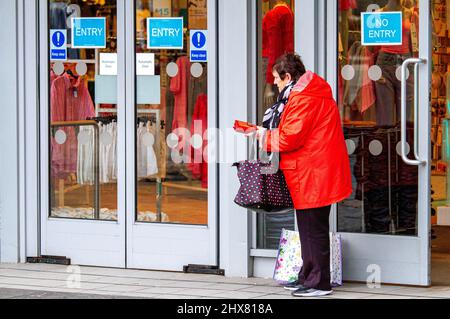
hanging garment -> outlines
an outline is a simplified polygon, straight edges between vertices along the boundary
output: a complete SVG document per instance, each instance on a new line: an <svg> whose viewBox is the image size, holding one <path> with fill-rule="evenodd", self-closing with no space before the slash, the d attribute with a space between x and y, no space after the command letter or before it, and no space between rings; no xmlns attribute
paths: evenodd
<svg viewBox="0 0 450 319"><path fill-rule="evenodd" d="M142 138L144 127L144 123L139 123L137 130L136 136L137 144L136 160L137 164L137 172L138 178L141 178L145 177L145 171L143 162L142 157Z"/></svg>
<svg viewBox="0 0 450 319"><path fill-rule="evenodd" d="M348 56L349 65L351 65L355 71L355 76L345 84L344 101L345 105L350 106L352 110L356 110L363 114L366 111L376 103L375 89L373 81L369 77L369 68L374 65L374 57L367 47L362 46L358 40L350 48Z"/></svg>
<svg viewBox="0 0 450 319"><path fill-rule="evenodd" d="M401 139L400 129L362 128L352 129L351 136L363 135L355 152L356 160L353 170L357 184L355 192L355 199L362 201L364 209L365 226L368 233L389 233L393 217L396 228L406 229L414 232L416 221L418 171L417 167L406 165L398 154L395 147ZM374 140L382 144L382 152L376 156L370 152L370 145ZM414 130L407 129L407 140L413 139ZM349 129L347 129L347 137L349 133Z"/></svg>
<svg viewBox="0 0 450 319"><path fill-rule="evenodd" d="M165 134L165 128L160 123L158 124L150 125L149 132L156 138L154 149L156 154L157 160L157 166L158 170L157 175L158 178L166 178L167 174L167 146Z"/></svg>
<svg viewBox="0 0 450 319"><path fill-rule="evenodd" d="M356 0L340 0L339 3L339 10L341 11L345 11L351 9L356 9L357 7L357 5Z"/></svg>
<svg viewBox="0 0 450 319"><path fill-rule="evenodd" d="M191 163L187 166L192 173L194 178L201 180L202 185L203 189L208 187L208 163L206 151L207 149L207 141L205 141L204 135L208 128L208 100L207 95L203 94L198 96L197 101L192 119L191 136L197 135L201 136L202 140L202 146L199 148L191 148L192 154Z"/></svg>
<svg viewBox="0 0 450 319"><path fill-rule="evenodd" d="M79 77L76 79L67 74L64 74L53 81L51 92L51 118L52 122L61 121L74 121L85 120L96 115L95 114L94 105L88 90L84 77Z"/></svg>
<svg viewBox="0 0 450 319"><path fill-rule="evenodd" d="M137 168L138 178L147 178L158 174L158 168L157 159L154 147L156 140L154 135L150 131L150 123L145 124L140 122L137 131Z"/></svg>
<svg viewBox="0 0 450 319"><path fill-rule="evenodd" d="M99 181L101 184L105 184L113 182L117 180L117 124L114 122L109 124L98 123L99 131L98 152L99 160ZM94 159L95 141L94 128L85 126L87 127L80 127L80 131L78 135L78 151L77 174L77 180L80 185L93 185L95 182L95 166Z"/></svg>
<svg viewBox="0 0 450 319"><path fill-rule="evenodd" d="M188 93L189 91L188 102L188 124L190 128L192 122L192 118L197 101L199 95L203 94L207 94L207 86L208 82L207 67L204 67L203 73L199 78L191 77L189 83L189 88Z"/></svg>
<svg viewBox="0 0 450 319"><path fill-rule="evenodd" d="M80 127L79 133L77 137L78 143L77 170L77 183L80 185L93 185L95 181L94 172L94 139L95 139L93 127L83 126L85 127Z"/></svg>
<svg viewBox="0 0 450 319"><path fill-rule="evenodd" d="M49 19L50 29L66 29L67 27L66 21L67 17L66 11L67 9L67 4L64 2L53 2L51 3L50 4L50 12Z"/></svg>
<svg viewBox="0 0 450 319"><path fill-rule="evenodd" d="M263 19L263 38L266 38L266 47L263 47L263 51L267 55L269 59L266 76L266 83L273 84L274 82L274 78L272 73L272 69L278 58L282 56L285 53L294 52L294 15L290 7L284 3L276 6L271 10L269 11Z"/></svg>
<svg viewBox="0 0 450 319"><path fill-rule="evenodd" d="M406 60L412 57L411 54L402 55L386 53L382 51L378 54L377 61L377 65L381 68L384 80L385 81L377 81L375 84L377 100L376 101L376 121L378 126L395 126L401 121L401 96L402 84L397 77L397 70L404 62ZM406 93L407 101L407 107L406 114L407 122L413 122L414 112L414 67L410 66L409 69L410 75L406 82L407 89Z"/></svg>
<svg viewBox="0 0 450 319"><path fill-rule="evenodd" d="M113 128L112 124L105 125L99 124L100 136L99 146L100 166L100 183L105 184L110 183L112 179L111 172L111 160L113 160L111 156L113 144Z"/></svg>
<svg viewBox="0 0 450 319"><path fill-rule="evenodd" d="M190 64L188 57L184 56L177 59L178 70L178 74L172 78L170 86L170 90L174 96L174 106L172 127L172 131L181 128L187 129L187 115L188 97L189 71L188 69Z"/></svg>
<svg viewBox="0 0 450 319"><path fill-rule="evenodd" d="M364 47L361 53L362 60L361 61L362 63L359 70L360 74L361 82L361 86L359 100L360 98L360 112L364 113L370 108L375 105L376 99L374 83L369 77L369 70L374 64L374 56L367 47Z"/></svg>
<svg viewBox="0 0 450 319"><path fill-rule="evenodd" d="M117 164L118 160L117 155L117 124L118 123L114 122L110 124L110 133L112 137L112 143L111 150L109 154L108 165L108 174L110 182L113 181L117 181Z"/></svg>
<svg viewBox="0 0 450 319"><path fill-rule="evenodd" d="M156 154L154 148L157 142L154 134L152 134L151 129L152 123L148 122L145 128L145 132L143 138L143 147L145 154L144 158L146 162L146 176L152 176L158 174L158 163Z"/></svg>
<svg viewBox="0 0 450 319"><path fill-rule="evenodd" d="M95 116L94 104L93 103L83 77L75 79L67 74L64 74L53 81L51 88L51 122L81 121ZM63 131L66 137L64 143L60 144L53 138L51 142L52 158L52 175L57 178L63 178L77 171L77 153L78 145L75 128L71 127L66 127L60 128L56 127L54 131Z"/></svg>

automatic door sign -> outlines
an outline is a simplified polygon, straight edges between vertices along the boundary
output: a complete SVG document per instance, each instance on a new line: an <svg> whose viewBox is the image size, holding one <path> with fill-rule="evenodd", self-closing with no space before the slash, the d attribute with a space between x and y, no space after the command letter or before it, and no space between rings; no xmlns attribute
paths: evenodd
<svg viewBox="0 0 450 319"><path fill-rule="evenodd" d="M207 31L205 30L191 30L190 33L190 40L191 44L190 49L190 58L191 62L207 62Z"/></svg>
<svg viewBox="0 0 450 319"><path fill-rule="evenodd" d="M177 49L182 50L184 47L183 17L179 18L147 18L147 24L148 36L147 43L148 49Z"/></svg>
<svg viewBox="0 0 450 319"><path fill-rule="evenodd" d="M95 49L96 48L106 48L106 18L72 18L72 47L80 49L83 48Z"/></svg>
<svg viewBox="0 0 450 319"><path fill-rule="evenodd" d="M50 33L50 60L53 61L66 61L67 59L67 30L51 30Z"/></svg>
<svg viewBox="0 0 450 319"><path fill-rule="evenodd" d="M402 45L402 12L365 12L361 13L362 33L362 45L367 46L390 45L394 46L397 45Z"/></svg>

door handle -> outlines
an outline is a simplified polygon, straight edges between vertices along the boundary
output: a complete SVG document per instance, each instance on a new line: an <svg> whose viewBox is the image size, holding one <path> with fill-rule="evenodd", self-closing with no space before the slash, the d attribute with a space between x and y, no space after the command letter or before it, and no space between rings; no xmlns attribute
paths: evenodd
<svg viewBox="0 0 450 319"><path fill-rule="evenodd" d="M428 161L420 159L418 148L419 143L418 142L418 123L419 125L418 116L419 106L418 73L419 64L426 63L426 59L413 58L405 60L402 66L401 79L401 152L403 161L407 164L413 166L417 166L424 165ZM415 64L414 85L414 152L415 160L409 159L407 153L407 78L408 66L411 64Z"/></svg>

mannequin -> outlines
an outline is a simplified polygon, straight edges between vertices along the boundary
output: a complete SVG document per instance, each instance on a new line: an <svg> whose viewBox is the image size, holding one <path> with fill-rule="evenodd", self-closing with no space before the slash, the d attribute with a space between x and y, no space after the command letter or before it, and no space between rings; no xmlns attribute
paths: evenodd
<svg viewBox="0 0 450 319"><path fill-rule="evenodd" d="M271 10L267 13L263 19L263 58L265 58L267 62L267 66L265 69L266 84L265 89L265 104L272 105L274 100L277 95L277 90L273 86L274 80L272 72L272 68L278 58L285 53L294 51L294 14L288 4L282 0L269 0Z"/></svg>

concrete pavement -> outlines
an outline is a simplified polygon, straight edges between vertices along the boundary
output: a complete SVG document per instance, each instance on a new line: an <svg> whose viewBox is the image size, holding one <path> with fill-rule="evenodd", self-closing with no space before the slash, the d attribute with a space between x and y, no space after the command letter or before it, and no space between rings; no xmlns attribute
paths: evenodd
<svg viewBox="0 0 450 319"><path fill-rule="evenodd" d="M250 299L254 300L275 299L295 299L285 290L270 279L248 278L228 278L219 276L136 270L130 270L88 267L67 266L39 264L2 264L0 268L0 298L47 299L143 298L158 299ZM384 286L372 289L363 284L346 283L343 287L336 288L333 295L323 298L328 299L415 299L420 298L435 299L450 298L450 286L438 286L430 288L421 288L390 286Z"/></svg>

